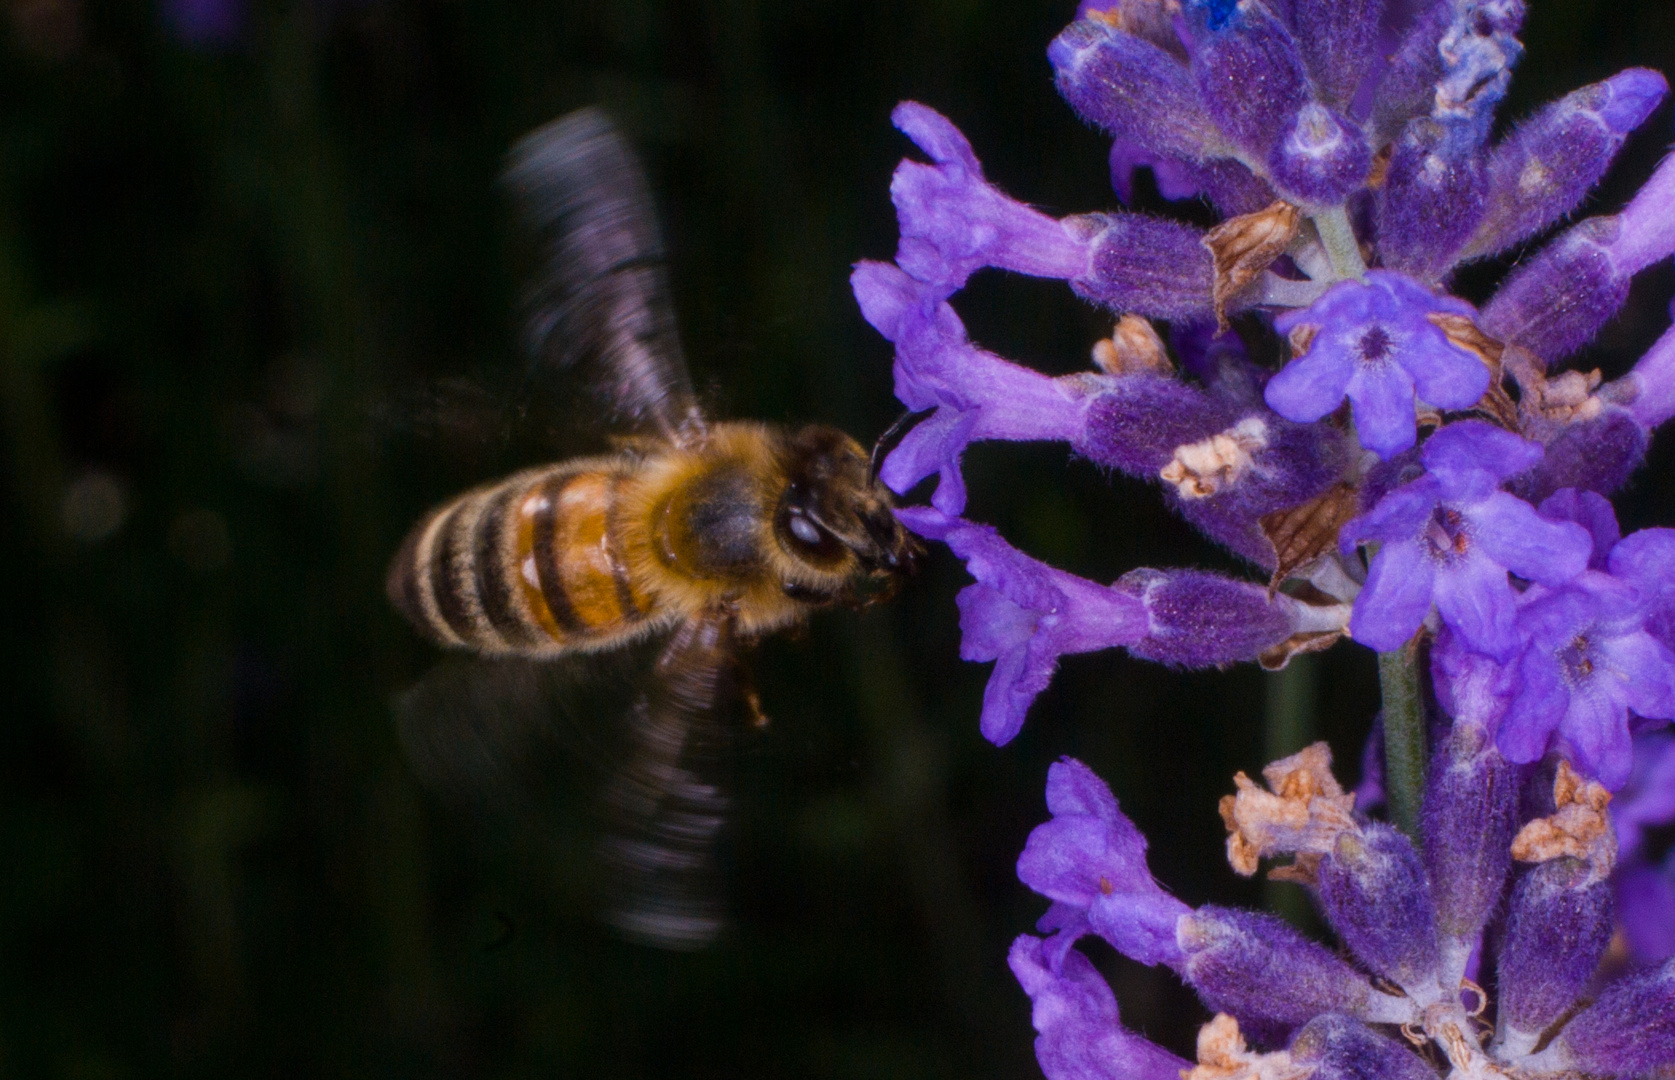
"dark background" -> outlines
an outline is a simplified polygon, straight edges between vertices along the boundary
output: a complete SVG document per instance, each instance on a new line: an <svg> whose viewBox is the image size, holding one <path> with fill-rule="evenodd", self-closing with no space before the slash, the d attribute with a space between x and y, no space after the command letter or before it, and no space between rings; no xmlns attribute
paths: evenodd
<svg viewBox="0 0 1675 1080"><path fill-rule="evenodd" d="M390 701L438 660L384 604L382 570L407 526L432 502L530 461L528 422L554 402L518 402L511 229L492 187L504 151L520 133L582 103L605 102L642 147L666 220L688 356L718 415L839 423L868 443L893 420L888 346L861 321L846 284L850 263L895 249L887 177L908 144L887 123L898 98L925 100L961 125L999 184L1055 213L1110 208L1104 143L1055 98L1043 50L1073 6L1004 0L532 3L426 0L227 1L7 0L0 103L0 604L0 1076L92 1078L163 1076L1034 1076L1028 1004L1003 963L1008 942L1045 909L1012 875L1052 758L1073 753L1099 769L1152 841L1152 870L1186 901L1262 902L1263 890L1227 870L1215 805L1233 774L1324 734L1351 781L1376 695L1370 656L1343 644L1285 682L1250 669L1185 676L1110 655L1070 658L1013 746L987 746L975 723L986 667L959 663L953 594L967 579L944 551L890 608L829 615L758 650L757 673L773 726L741 740L739 827L727 853L734 931L708 953L674 955L615 941L572 898L580 868L542 857L417 786L395 742ZM1139 565L1233 565L1164 512L1154 490L1069 460L1063 447L988 445L968 456L972 512L1039 557L1103 581ZM1632 63L1675 68L1675 10L1664 0L1535 0L1508 115ZM1109 323L1061 286L987 273L956 300L978 341L1047 371L1074 371ZM1130 1022L1186 1055L1202 1011L1166 974L1099 953ZM1617 373L1667 325L1668 267L1644 274L1630 308L1589 360ZM1632 143L1598 202L1615 206L1652 168L1672 127L1667 104ZM1626 525L1672 524L1669 479L1642 479L1622 505ZM1471 273L1464 288L1480 298L1497 267Z"/></svg>

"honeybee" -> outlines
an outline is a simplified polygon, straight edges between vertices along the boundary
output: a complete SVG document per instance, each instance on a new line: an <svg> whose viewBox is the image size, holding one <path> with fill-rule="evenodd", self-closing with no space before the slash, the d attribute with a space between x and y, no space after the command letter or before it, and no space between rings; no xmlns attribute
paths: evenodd
<svg viewBox="0 0 1675 1080"><path fill-rule="evenodd" d="M538 275L526 298L525 347L535 365L585 368L622 428L609 452L531 468L459 495L431 511L412 529L389 567L386 589L395 608L432 642L484 656L544 661L618 650L649 637L664 641L643 688L627 709L633 753L605 796L617 825L602 854L617 882L606 917L633 937L678 947L702 944L720 928L714 908L682 879L706 866L724 808L724 797L689 761L699 730L735 690L738 648L833 604L866 604L891 594L916 557L917 544L892 515L892 499L857 441L826 424L790 429L766 423L708 420L699 407L682 359L648 184L627 142L598 109L572 113L526 136L513 148L504 182L537 247Z"/></svg>

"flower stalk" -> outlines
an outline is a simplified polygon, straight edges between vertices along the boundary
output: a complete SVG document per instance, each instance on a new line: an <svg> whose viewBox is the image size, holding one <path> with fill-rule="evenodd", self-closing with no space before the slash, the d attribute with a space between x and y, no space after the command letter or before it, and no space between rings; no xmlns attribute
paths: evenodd
<svg viewBox="0 0 1675 1080"><path fill-rule="evenodd" d="M1312 218L1336 277L1343 280L1360 280L1365 276L1367 269L1359 244L1344 207L1339 205L1316 213Z"/></svg>
<svg viewBox="0 0 1675 1080"><path fill-rule="evenodd" d="M1419 810L1426 779L1426 722L1424 700L1420 682L1420 654L1416 638L1396 649L1378 654L1385 749L1385 782L1390 821L1411 838L1418 840Z"/></svg>

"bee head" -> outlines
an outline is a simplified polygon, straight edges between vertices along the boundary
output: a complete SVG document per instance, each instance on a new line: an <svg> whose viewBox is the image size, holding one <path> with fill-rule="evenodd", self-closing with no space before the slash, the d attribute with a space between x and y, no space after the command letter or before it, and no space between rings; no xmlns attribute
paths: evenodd
<svg viewBox="0 0 1675 1080"><path fill-rule="evenodd" d="M775 535L780 547L803 572L785 583L787 594L816 601L839 600L862 604L885 598L911 569L919 553L919 544L894 517L892 494L875 477L864 449L845 433L825 425L810 425L794 433L787 441L785 467L787 483L775 515Z"/></svg>

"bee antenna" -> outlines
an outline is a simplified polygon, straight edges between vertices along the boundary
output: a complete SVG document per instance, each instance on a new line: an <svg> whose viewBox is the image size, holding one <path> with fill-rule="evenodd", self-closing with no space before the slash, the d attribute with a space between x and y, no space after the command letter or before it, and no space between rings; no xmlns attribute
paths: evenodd
<svg viewBox="0 0 1675 1080"><path fill-rule="evenodd" d="M901 439L912 426L935 411L935 407L919 411L905 410L876 441L871 452L869 462L869 478L874 481L878 479L882 458L899 443Z"/></svg>

